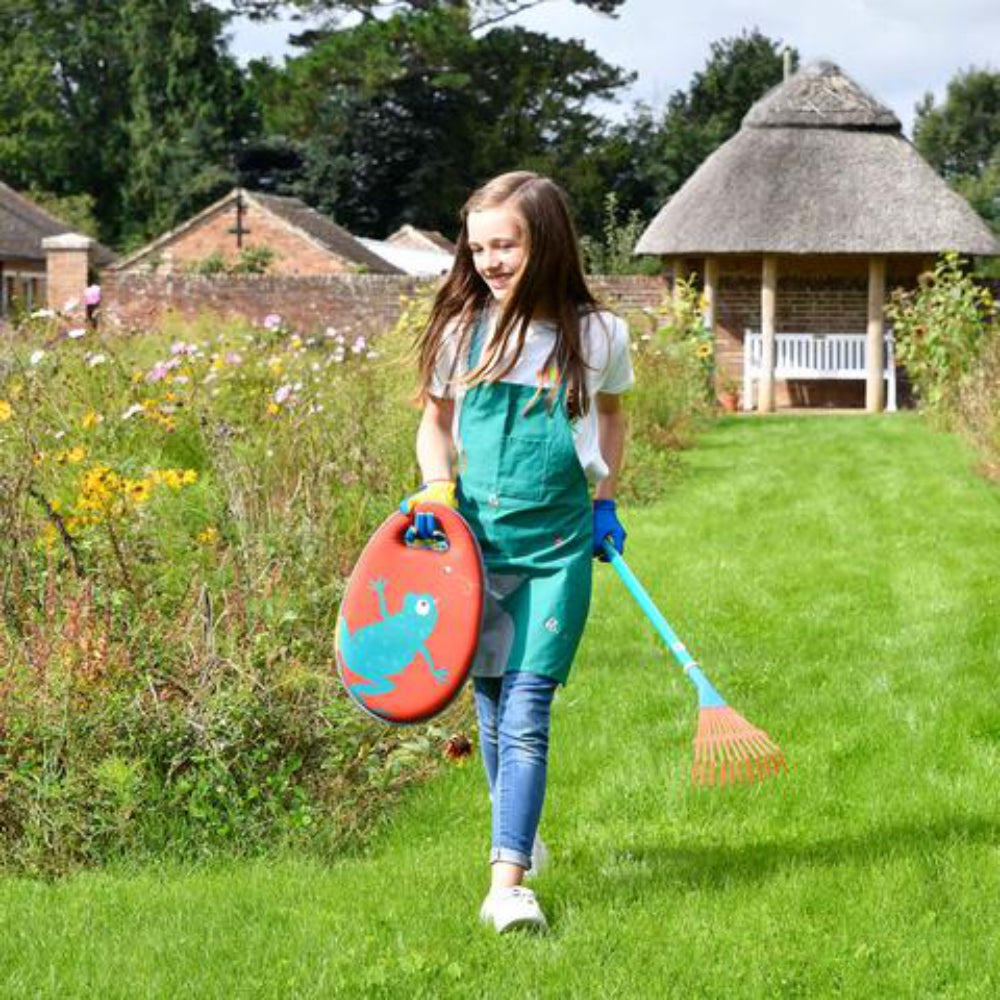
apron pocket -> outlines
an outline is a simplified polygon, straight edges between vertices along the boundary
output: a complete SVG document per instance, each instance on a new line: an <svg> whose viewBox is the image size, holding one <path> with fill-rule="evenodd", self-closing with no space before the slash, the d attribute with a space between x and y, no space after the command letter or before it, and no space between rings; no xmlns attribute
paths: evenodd
<svg viewBox="0 0 1000 1000"><path fill-rule="evenodd" d="M549 469L550 443L547 437L527 437L511 434L503 443L499 465L499 491L501 496L530 501L541 501L545 499L549 486Z"/></svg>

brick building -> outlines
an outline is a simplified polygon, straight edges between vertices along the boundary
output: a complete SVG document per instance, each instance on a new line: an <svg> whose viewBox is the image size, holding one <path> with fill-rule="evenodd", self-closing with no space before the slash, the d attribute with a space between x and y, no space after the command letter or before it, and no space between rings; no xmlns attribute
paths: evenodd
<svg viewBox="0 0 1000 1000"><path fill-rule="evenodd" d="M273 255L267 273L273 275L319 276L356 273L399 274L399 269L370 250L345 229L296 198L264 194L236 188L223 198L174 229L122 260L113 270L125 273L181 274L195 272L211 259L228 266L239 261L244 250L265 249Z"/></svg>
<svg viewBox="0 0 1000 1000"><path fill-rule="evenodd" d="M711 155L654 218L637 245L636 252L660 255L673 275L695 275L705 291L707 321L715 336L717 367L723 380L742 380L746 338L762 350L757 391L759 409L767 411L778 405L863 405L871 411L884 408L884 305L888 288L911 286L938 254L951 249L967 256L1000 254L1000 243L971 207L940 178L902 134L899 119L830 62L818 62L804 68L765 95L745 116L740 132ZM793 341L820 357L822 340L854 341L864 351L860 382L824 380L822 368L806 379L775 379L775 349Z"/></svg>
<svg viewBox="0 0 1000 1000"><path fill-rule="evenodd" d="M62 309L68 301L80 299L95 267L110 264L116 259L112 251L90 238L73 233L70 226L0 181L0 320L20 308L29 310L45 307Z"/></svg>

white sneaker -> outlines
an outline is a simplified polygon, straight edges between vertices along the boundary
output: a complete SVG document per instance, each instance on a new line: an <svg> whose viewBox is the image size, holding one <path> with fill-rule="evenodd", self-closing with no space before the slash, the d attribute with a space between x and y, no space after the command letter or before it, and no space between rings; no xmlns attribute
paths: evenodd
<svg viewBox="0 0 1000 1000"><path fill-rule="evenodd" d="M531 859L531 864L525 873L525 879L531 879L538 875L548 867L550 859L550 853L546 845L536 833L533 845Z"/></svg>
<svg viewBox="0 0 1000 1000"><path fill-rule="evenodd" d="M542 931L548 930L548 924L533 892L521 885L493 891L485 898L480 911L480 920L486 924L491 924L498 933L519 929Z"/></svg>

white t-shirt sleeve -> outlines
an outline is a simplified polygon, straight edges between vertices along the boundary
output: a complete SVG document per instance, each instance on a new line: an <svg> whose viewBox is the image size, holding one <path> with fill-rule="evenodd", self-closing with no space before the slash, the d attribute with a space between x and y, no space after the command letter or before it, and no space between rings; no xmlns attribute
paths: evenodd
<svg viewBox="0 0 1000 1000"><path fill-rule="evenodd" d="M598 392L612 394L623 394L634 385L634 375L632 363L628 327L624 320L616 316L609 316L609 350L608 359L597 387Z"/></svg>
<svg viewBox="0 0 1000 1000"><path fill-rule="evenodd" d="M455 393L452 379L460 373L453 371L455 358L460 338L456 325L452 324L444 333L431 379L429 389L429 394L436 398L450 399L455 397Z"/></svg>

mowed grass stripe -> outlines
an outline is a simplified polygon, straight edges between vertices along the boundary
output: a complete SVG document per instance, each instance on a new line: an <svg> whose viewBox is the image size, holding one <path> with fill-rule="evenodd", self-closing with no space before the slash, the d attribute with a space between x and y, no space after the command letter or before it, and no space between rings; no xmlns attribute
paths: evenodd
<svg viewBox="0 0 1000 1000"><path fill-rule="evenodd" d="M478 763L449 771L411 794L373 839L366 854L329 866L298 859L88 873L51 886L14 879L0 883L0 978L5 996L210 997L558 997L995 996L1000 985L991 952L1000 927L995 904L1000 886L1000 822L996 799L1000 720L996 691L1000 646L1000 496L975 476L962 446L907 414L890 417L738 419L721 422L685 460L685 474L662 504L626 513L629 562L733 707L770 733L788 755L792 773L781 782L708 792L686 782L697 712L693 692L608 566L598 568L593 616L571 683L556 700L549 794L542 828L555 859L536 886L554 927L548 939L497 939L476 926L476 911L485 887L488 808Z"/></svg>

